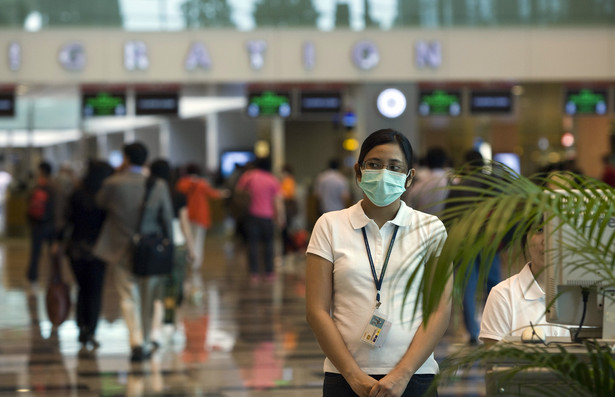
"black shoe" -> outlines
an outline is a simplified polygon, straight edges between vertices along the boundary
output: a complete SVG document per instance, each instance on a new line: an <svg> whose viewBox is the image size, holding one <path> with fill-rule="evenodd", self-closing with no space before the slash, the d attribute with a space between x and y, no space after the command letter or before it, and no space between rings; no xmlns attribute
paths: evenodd
<svg viewBox="0 0 615 397"><path fill-rule="evenodd" d="M469 340L469 345L472 346L477 346L479 343L477 339L478 338L472 337Z"/></svg>
<svg viewBox="0 0 615 397"><path fill-rule="evenodd" d="M151 352L145 352L141 346L137 346L139 347L134 347L132 350L130 361L133 362L141 362L150 358L151 356Z"/></svg>

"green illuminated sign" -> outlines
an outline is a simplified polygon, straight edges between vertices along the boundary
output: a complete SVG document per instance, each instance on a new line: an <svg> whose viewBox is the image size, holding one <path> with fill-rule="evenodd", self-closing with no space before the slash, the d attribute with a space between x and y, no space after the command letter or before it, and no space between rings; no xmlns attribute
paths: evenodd
<svg viewBox="0 0 615 397"><path fill-rule="evenodd" d="M571 90L567 91L565 101L565 112L570 115L581 114L596 114L601 115L606 114L608 109L607 100L608 95L606 90L600 90L582 89L580 90Z"/></svg>
<svg viewBox="0 0 615 397"><path fill-rule="evenodd" d="M104 92L100 92L95 94L83 94L82 99L82 111L84 116L122 116L126 115L126 98L125 94L112 94Z"/></svg>
<svg viewBox="0 0 615 397"><path fill-rule="evenodd" d="M273 116L275 115L283 117L287 117L291 114L290 95L286 92L280 92L276 93L272 91L264 91L261 93L253 93L249 95L248 114L253 117L262 116Z"/></svg>
<svg viewBox="0 0 615 397"><path fill-rule="evenodd" d="M441 115L458 116L461 112L461 96L459 91L446 91L437 89L439 90L427 91L421 91L419 94L418 110L420 114L424 116L433 115Z"/></svg>

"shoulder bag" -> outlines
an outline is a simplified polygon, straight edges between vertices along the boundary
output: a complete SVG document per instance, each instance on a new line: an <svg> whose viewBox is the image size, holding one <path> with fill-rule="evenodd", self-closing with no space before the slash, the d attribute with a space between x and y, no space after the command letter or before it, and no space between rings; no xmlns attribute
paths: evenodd
<svg viewBox="0 0 615 397"><path fill-rule="evenodd" d="M170 274L173 266L173 243L169 237L169 232L162 223L162 233L145 234L142 233L144 214L147 202L155 180L149 177L146 183L146 189L140 212L137 232L133 237L133 251L132 255L133 263L133 274L140 276L149 276Z"/></svg>
<svg viewBox="0 0 615 397"><path fill-rule="evenodd" d="M60 325L68 318L71 306L69 285L64 281L61 272L61 256L58 252L51 254L51 271L50 278L46 293L45 300L47 314L50 322L56 327Z"/></svg>

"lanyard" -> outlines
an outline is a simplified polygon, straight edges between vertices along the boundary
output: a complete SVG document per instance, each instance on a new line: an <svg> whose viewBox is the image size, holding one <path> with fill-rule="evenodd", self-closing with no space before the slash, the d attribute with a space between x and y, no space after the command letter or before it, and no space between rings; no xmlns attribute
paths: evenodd
<svg viewBox="0 0 615 397"><path fill-rule="evenodd" d="M395 241L396 235L399 227L400 226L396 225L391 239L383 266L381 272L380 277L378 278L371 254L366 232L364 227L362 228L362 232L372 273L373 278L376 286L377 292L376 298L377 302L376 306L377 308L381 305L380 298L380 292L384 277L388 264L393 245Z"/></svg>

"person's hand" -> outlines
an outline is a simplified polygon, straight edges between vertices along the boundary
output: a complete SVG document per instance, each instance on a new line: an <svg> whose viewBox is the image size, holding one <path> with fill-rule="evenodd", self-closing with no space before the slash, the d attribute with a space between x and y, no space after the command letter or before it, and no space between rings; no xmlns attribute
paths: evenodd
<svg viewBox="0 0 615 397"><path fill-rule="evenodd" d="M193 247L188 247L186 251L186 258L189 263L193 263L196 258L196 254Z"/></svg>
<svg viewBox="0 0 615 397"><path fill-rule="evenodd" d="M50 246L50 253L54 256L59 254L60 252L60 244L56 241L54 241Z"/></svg>
<svg viewBox="0 0 615 397"><path fill-rule="evenodd" d="M369 393L368 397L397 397L401 396L404 392L410 379L406 377L398 376L394 373L390 373L379 381L374 384Z"/></svg>
<svg viewBox="0 0 615 397"><path fill-rule="evenodd" d="M368 397L370 392L376 384L377 382L375 379L365 373L361 373L356 377L350 377L347 381L352 389L358 396L363 397Z"/></svg>

